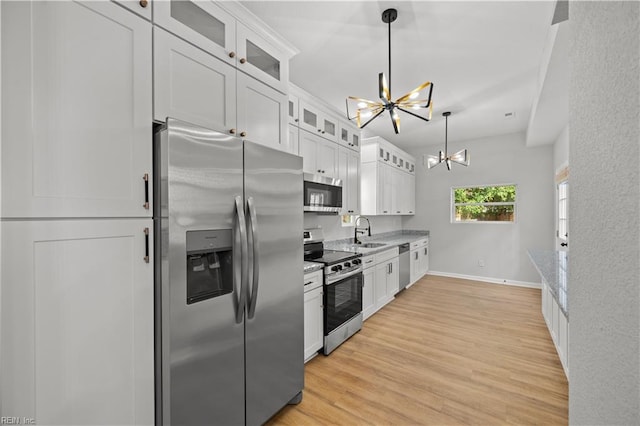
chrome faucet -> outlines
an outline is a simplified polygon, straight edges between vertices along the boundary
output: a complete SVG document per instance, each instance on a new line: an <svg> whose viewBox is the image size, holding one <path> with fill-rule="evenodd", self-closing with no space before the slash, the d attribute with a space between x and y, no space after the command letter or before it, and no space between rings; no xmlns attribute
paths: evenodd
<svg viewBox="0 0 640 426"><path fill-rule="evenodd" d="M356 219L355 223L354 232L354 241L357 245L362 243L358 238L358 234L363 234L368 233L369 238L371 235L371 227L370 222L368 218L364 216L358 216ZM368 222L366 223L368 224L366 228L358 228L358 224L360 220L360 219L364 219Z"/></svg>

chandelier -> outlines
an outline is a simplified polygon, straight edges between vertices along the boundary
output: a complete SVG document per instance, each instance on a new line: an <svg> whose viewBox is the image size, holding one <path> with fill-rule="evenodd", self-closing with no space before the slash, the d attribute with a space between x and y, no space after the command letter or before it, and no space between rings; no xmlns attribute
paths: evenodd
<svg viewBox="0 0 640 426"><path fill-rule="evenodd" d="M358 127L363 128L385 111L389 111L395 133L398 134L400 127L400 118L398 114L398 110L402 111L425 121L429 121L431 118L433 106L431 98L432 96L433 84L427 81L413 90L394 101L391 100L391 23L397 19L397 9L389 8L382 13L382 21L388 25L388 47L389 67L388 72L389 78L388 82L384 73L379 73L378 80L379 95L380 101L373 101L350 96L346 100L347 118L350 120L355 120ZM428 118L418 114L420 109L428 109ZM351 116L349 111L350 102L352 107L352 111L355 110L355 115ZM422 96L427 99L417 99Z"/></svg>
<svg viewBox="0 0 640 426"><path fill-rule="evenodd" d="M467 167L470 163L470 157L466 149L457 152L449 156L447 152L448 136L448 118L451 114L451 112L445 112L442 114L445 118L445 152L439 151L439 156L429 155L427 159L427 168L430 169L444 162L446 165L448 170L451 170L451 161Z"/></svg>

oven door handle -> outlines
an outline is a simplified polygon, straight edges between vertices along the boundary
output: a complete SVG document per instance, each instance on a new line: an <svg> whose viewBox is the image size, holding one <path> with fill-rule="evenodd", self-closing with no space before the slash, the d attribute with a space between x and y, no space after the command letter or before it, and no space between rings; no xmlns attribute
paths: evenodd
<svg viewBox="0 0 640 426"><path fill-rule="evenodd" d="M253 260L252 265L252 281L250 286L248 286L247 291L251 286L251 291L248 295L248 319L254 318L258 293L260 269L259 268L258 254L259 252L258 248L259 244L257 222L257 216L253 197L248 197L247 202L248 216L250 227L249 239L252 249L252 256Z"/></svg>

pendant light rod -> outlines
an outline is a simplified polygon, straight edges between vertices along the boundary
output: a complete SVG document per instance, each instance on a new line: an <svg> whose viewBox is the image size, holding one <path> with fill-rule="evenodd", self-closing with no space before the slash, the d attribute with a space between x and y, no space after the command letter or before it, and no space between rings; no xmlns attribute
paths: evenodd
<svg viewBox="0 0 640 426"><path fill-rule="evenodd" d="M445 118L445 150L444 152L446 157L448 153L448 118L451 114L451 112L445 112L442 114Z"/></svg>
<svg viewBox="0 0 640 426"><path fill-rule="evenodd" d="M388 24L388 72L389 76L388 83L389 92L391 93L391 80L392 82L391 73L391 23L397 19L397 10L393 8L385 10L382 14L382 21Z"/></svg>

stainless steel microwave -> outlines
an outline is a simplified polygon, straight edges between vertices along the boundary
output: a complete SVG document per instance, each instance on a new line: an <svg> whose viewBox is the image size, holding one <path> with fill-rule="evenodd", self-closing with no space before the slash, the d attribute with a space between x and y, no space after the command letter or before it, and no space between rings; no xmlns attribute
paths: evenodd
<svg viewBox="0 0 640 426"><path fill-rule="evenodd" d="M342 180L323 176L305 173L304 176L304 211L327 212L340 212L342 209Z"/></svg>

